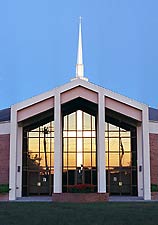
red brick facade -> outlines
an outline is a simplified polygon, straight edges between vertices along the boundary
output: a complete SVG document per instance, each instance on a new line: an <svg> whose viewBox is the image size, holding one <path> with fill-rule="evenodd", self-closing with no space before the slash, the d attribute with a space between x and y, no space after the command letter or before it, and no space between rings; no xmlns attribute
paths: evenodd
<svg viewBox="0 0 158 225"><path fill-rule="evenodd" d="M53 193L52 196L52 201L55 202L66 202L81 203L92 202L90 203L97 202L104 202L109 200L109 194L107 193L58 193L60 194L56 193Z"/></svg>
<svg viewBox="0 0 158 225"><path fill-rule="evenodd" d="M10 135L8 134L4 134L6 135L0 135L0 184L8 184L9 182L9 157L10 141Z"/></svg>
<svg viewBox="0 0 158 225"><path fill-rule="evenodd" d="M158 134L150 134L150 160L151 164L150 165L151 169L150 167L151 171L151 184L157 184L158 186Z"/></svg>

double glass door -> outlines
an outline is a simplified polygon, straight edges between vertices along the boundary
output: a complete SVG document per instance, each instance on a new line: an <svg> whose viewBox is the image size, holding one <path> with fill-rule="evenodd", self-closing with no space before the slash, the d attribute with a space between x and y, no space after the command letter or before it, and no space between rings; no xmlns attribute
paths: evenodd
<svg viewBox="0 0 158 225"><path fill-rule="evenodd" d="M38 127L32 129L30 128L24 128L23 150L23 196L36 195L51 195L53 190L54 163L54 125L53 121Z"/></svg>
<svg viewBox="0 0 158 225"><path fill-rule="evenodd" d="M137 195L137 161L136 142L137 144L136 137L136 128L128 125L118 126L120 125L115 125L110 123L106 123L105 134L105 138L106 152L105 150L106 158L106 175L107 191L108 191L110 195Z"/></svg>

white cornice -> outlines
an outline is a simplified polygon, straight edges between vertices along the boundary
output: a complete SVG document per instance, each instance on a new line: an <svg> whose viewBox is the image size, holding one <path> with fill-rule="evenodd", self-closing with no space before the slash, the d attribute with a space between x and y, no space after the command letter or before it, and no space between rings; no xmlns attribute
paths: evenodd
<svg viewBox="0 0 158 225"><path fill-rule="evenodd" d="M110 90L104 88L95 84L88 82L82 79L74 79L74 80L70 82L58 87L46 92L28 99L22 102L16 104L12 106L12 109L19 110L29 106L33 104L35 104L39 102L49 98L54 97L56 93L60 93L60 94L64 92L74 88L78 86L82 86L83 87L91 90L97 93L101 92L106 96L113 99L121 102L128 105L136 108L140 110L144 110L143 109L148 107L148 106L144 104L134 100L127 97L114 92Z"/></svg>

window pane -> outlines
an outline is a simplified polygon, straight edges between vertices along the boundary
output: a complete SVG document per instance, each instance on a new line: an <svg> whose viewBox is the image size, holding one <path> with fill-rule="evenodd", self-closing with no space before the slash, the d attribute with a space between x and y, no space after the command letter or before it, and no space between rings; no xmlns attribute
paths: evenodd
<svg viewBox="0 0 158 225"><path fill-rule="evenodd" d="M39 169L40 159L40 157L38 153L29 153L28 156L27 160L27 164L30 170L33 169Z"/></svg>
<svg viewBox="0 0 158 225"><path fill-rule="evenodd" d="M40 152L44 152L44 146L46 148L46 152L50 152L50 138L45 138L45 146L44 143L44 138L40 138Z"/></svg>
<svg viewBox="0 0 158 225"><path fill-rule="evenodd" d="M123 147L123 151L126 152L127 152L131 151L131 139L129 138L122 138L119 140L123 143L121 145L120 143L121 150Z"/></svg>
<svg viewBox="0 0 158 225"><path fill-rule="evenodd" d="M73 113L69 115L68 118L68 129L71 130L76 130L76 113Z"/></svg>
<svg viewBox="0 0 158 225"><path fill-rule="evenodd" d="M91 151L91 138L84 138L84 151Z"/></svg>
<svg viewBox="0 0 158 225"><path fill-rule="evenodd" d="M76 137L76 131L68 131L67 133L67 137Z"/></svg>
<svg viewBox="0 0 158 225"><path fill-rule="evenodd" d="M84 122L83 129L86 130L91 130L91 115L90 115L86 113L82 114L84 115Z"/></svg>
<svg viewBox="0 0 158 225"><path fill-rule="evenodd" d="M39 131L34 131L36 132L31 132L27 133L29 134L29 137L32 137L30 138L35 137L39 137Z"/></svg>
<svg viewBox="0 0 158 225"><path fill-rule="evenodd" d="M109 131L119 131L119 127L116 126L109 123Z"/></svg>
<svg viewBox="0 0 158 225"><path fill-rule="evenodd" d="M67 150L67 138L63 138L63 151L66 152Z"/></svg>
<svg viewBox="0 0 158 225"><path fill-rule="evenodd" d="M27 141L29 142L28 149L29 152L39 152L39 139L37 138L31 138Z"/></svg>
<svg viewBox="0 0 158 225"><path fill-rule="evenodd" d="M51 138L50 141L50 151L53 152L54 152L54 138Z"/></svg>
<svg viewBox="0 0 158 225"><path fill-rule="evenodd" d="M122 163L122 166L131 166L131 153L124 153L124 154L120 156L120 159Z"/></svg>
<svg viewBox="0 0 158 225"><path fill-rule="evenodd" d="M70 167L71 166L75 166L76 168L76 153L69 153L68 156L68 166Z"/></svg>
<svg viewBox="0 0 158 225"><path fill-rule="evenodd" d="M121 131L120 133L120 137L130 137L131 135L130 136L130 131Z"/></svg>
<svg viewBox="0 0 158 225"><path fill-rule="evenodd" d="M54 167L54 154L51 154L51 165L49 166Z"/></svg>
<svg viewBox="0 0 158 225"><path fill-rule="evenodd" d="M107 152L105 155L106 159L105 157L105 165L108 166L109 165L108 154Z"/></svg>
<svg viewBox="0 0 158 225"><path fill-rule="evenodd" d="M109 151L109 147L108 140L109 139L105 138L105 152L108 152Z"/></svg>
<svg viewBox="0 0 158 225"><path fill-rule="evenodd" d="M116 137L119 137L119 132L117 131L109 131L109 137L114 137L112 138Z"/></svg>
<svg viewBox="0 0 158 225"><path fill-rule="evenodd" d="M64 125L63 130L67 130L68 129L67 126L67 116L64 116Z"/></svg>
<svg viewBox="0 0 158 225"><path fill-rule="evenodd" d="M91 137L91 131L83 131L83 137Z"/></svg>
<svg viewBox="0 0 158 225"><path fill-rule="evenodd" d="M109 138L109 151L114 151L118 152L119 150L119 138Z"/></svg>
<svg viewBox="0 0 158 225"><path fill-rule="evenodd" d="M96 167L96 153L92 153L92 167Z"/></svg>
<svg viewBox="0 0 158 225"><path fill-rule="evenodd" d="M92 143L92 150L93 152L96 151L96 138L93 138L91 139Z"/></svg>
<svg viewBox="0 0 158 225"><path fill-rule="evenodd" d="M109 166L115 166L113 167L119 166L119 154L115 153L110 153L109 156Z"/></svg>
<svg viewBox="0 0 158 225"><path fill-rule="evenodd" d="M64 153L63 156L63 166L66 167L67 167L67 153Z"/></svg>
<svg viewBox="0 0 158 225"><path fill-rule="evenodd" d="M68 141L68 152L76 152L76 138L69 138Z"/></svg>
<svg viewBox="0 0 158 225"><path fill-rule="evenodd" d="M92 116L92 130L95 130L95 118L96 117Z"/></svg>
<svg viewBox="0 0 158 225"><path fill-rule="evenodd" d="M88 167L91 166L91 153L84 153L84 167Z"/></svg>

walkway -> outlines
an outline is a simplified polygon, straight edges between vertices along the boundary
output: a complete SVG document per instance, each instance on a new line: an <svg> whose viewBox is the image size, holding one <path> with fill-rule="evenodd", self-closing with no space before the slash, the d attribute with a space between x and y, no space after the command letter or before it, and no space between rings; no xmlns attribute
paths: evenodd
<svg viewBox="0 0 158 225"><path fill-rule="evenodd" d="M109 202L142 202L144 201L143 198L138 197L134 196L110 196L109 198ZM29 197L22 197L17 199L16 202L52 202L52 197L50 196L31 196ZM0 194L0 202L9 201L9 199L8 194ZM158 200L149 200L152 201L158 201Z"/></svg>
<svg viewBox="0 0 158 225"><path fill-rule="evenodd" d="M109 198L109 202L134 202L132 201L136 202L140 202L144 201L142 197L132 196L110 196Z"/></svg>

